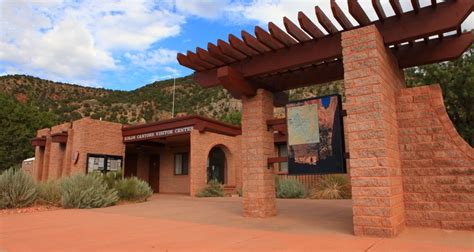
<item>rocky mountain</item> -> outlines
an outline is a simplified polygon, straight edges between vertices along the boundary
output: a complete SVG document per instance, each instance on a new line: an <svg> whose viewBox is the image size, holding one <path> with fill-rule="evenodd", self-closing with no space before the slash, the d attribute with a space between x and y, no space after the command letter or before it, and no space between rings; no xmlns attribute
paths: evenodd
<svg viewBox="0 0 474 252"><path fill-rule="evenodd" d="M7 75L0 77L0 92L15 98L17 102L38 107L40 111L48 112L54 115L57 123L74 120L85 117L123 123L134 124L171 118L173 84L173 80L158 81L131 91L122 91L88 87L71 84L55 82L26 75ZM240 123L240 116L241 102L231 97L229 93L220 87L203 89L193 81L191 76L176 79L175 108L176 115L196 114L236 124ZM316 95L327 94L341 91L342 85L337 82L326 85L298 89L291 92L290 97L294 99L310 97ZM283 111L277 109L276 113L281 116Z"/></svg>

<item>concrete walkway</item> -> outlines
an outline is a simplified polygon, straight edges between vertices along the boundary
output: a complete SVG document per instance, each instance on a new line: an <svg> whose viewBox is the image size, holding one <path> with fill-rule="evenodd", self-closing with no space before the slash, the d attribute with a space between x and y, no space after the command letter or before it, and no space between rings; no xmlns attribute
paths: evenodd
<svg viewBox="0 0 474 252"><path fill-rule="evenodd" d="M0 216L0 251L145 251L149 250L162 251L226 251L230 250L263 251L273 250L336 251L474 251L474 232L450 231L427 229L408 229L395 239L385 239L366 237L356 237L352 235L351 212L351 200L331 201L317 200L278 200L279 216L266 219L250 219L241 216L241 198L213 198L201 199L172 195L156 195L149 201L144 203L123 205L108 208L84 210L61 210Z"/></svg>

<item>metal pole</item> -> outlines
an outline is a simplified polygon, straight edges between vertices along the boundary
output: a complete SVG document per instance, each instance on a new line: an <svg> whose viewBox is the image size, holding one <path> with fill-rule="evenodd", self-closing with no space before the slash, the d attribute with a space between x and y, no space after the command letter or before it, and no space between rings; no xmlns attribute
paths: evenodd
<svg viewBox="0 0 474 252"><path fill-rule="evenodd" d="M172 108L172 118L174 118L174 114L175 102L175 76L173 79L173 93Z"/></svg>

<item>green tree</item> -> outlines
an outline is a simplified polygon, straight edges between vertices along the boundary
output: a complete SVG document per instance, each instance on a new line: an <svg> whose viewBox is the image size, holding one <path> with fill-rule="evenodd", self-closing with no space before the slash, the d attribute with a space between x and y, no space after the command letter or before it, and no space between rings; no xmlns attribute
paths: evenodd
<svg viewBox="0 0 474 252"><path fill-rule="evenodd" d="M412 68L405 71L408 86L412 87L439 83L442 89L446 109L450 118L460 135L472 146L474 146L474 54L474 44L463 56L456 60Z"/></svg>
<svg viewBox="0 0 474 252"><path fill-rule="evenodd" d="M0 170L4 170L10 167L19 164L23 159L34 156L34 150L31 144L31 139L35 137L37 129L53 126L56 123L54 115L47 112L42 112L32 105L19 103L12 97L0 93Z"/></svg>

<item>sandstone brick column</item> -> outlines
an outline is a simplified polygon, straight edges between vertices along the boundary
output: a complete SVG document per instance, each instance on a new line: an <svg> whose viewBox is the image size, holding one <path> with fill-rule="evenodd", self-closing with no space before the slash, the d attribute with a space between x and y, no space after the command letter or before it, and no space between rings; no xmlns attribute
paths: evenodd
<svg viewBox="0 0 474 252"><path fill-rule="evenodd" d="M271 156L273 152L273 133L268 131L266 121L273 118L273 94L263 89L258 89L256 95L252 97L242 97L242 138L241 142L242 150L243 171L242 175L243 185L243 204L244 216L251 217L267 217L276 215L276 210L275 189L273 171L268 169L267 158Z"/></svg>
<svg viewBox="0 0 474 252"><path fill-rule="evenodd" d="M405 220L399 146L398 141L398 129L396 109L397 98L405 84L403 72L399 68L396 60L384 45L382 37L376 27L373 25L342 33L342 39L346 102L345 107L348 114L345 120L346 141L350 157L348 164L350 172L353 197L353 212L354 234L359 235L366 235L388 237L395 236L402 231L405 225Z"/></svg>

